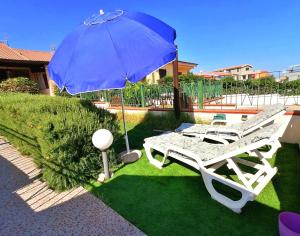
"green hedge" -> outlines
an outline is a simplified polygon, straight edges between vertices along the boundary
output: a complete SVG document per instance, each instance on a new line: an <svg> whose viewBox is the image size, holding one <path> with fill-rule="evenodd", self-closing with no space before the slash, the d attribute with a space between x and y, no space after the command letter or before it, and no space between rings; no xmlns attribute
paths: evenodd
<svg viewBox="0 0 300 236"><path fill-rule="evenodd" d="M28 78L22 77L19 77L15 78L10 78L5 80L0 83L0 92L13 92L30 93L35 94L39 93L39 88L37 83L33 81Z"/></svg>
<svg viewBox="0 0 300 236"><path fill-rule="evenodd" d="M99 159L99 151L93 147L91 139L94 131L100 128L105 128L110 130L116 138L118 134L118 125L116 116L104 110L98 109L89 102L80 100L76 98L53 97L42 95L19 94L7 93L0 93L0 134L4 136L24 154L30 155L34 158L35 162L42 170L42 177L48 184L52 188L60 191L74 187L93 178L96 178L102 168ZM110 156L113 163L116 157L114 150L110 150Z"/></svg>

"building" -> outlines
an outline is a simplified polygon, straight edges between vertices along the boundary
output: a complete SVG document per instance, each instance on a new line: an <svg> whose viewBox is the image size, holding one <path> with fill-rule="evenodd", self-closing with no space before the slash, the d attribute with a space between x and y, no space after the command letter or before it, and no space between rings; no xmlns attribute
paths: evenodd
<svg viewBox="0 0 300 236"><path fill-rule="evenodd" d="M172 63L170 63L166 65L157 70L150 74L145 78L148 83L151 84L157 84L159 80L160 79L166 76L173 76L173 67ZM196 68L198 64L184 61L178 61L178 74L181 75L187 75L192 69Z"/></svg>
<svg viewBox="0 0 300 236"><path fill-rule="evenodd" d="M228 67L217 69L213 72L221 72L228 73L236 80L246 80L251 78L251 74L252 76L254 71L253 68L253 66L249 64L244 64L240 65Z"/></svg>
<svg viewBox="0 0 300 236"><path fill-rule="evenodd" d="M54 94L54 83L49 78L47 72L47 66L51 59L53 54L50 52L31 50L19 49L13 48L4 43L0 43L0 81L10 78L19 77L25 77L29 78L38 83L39 87L41 93L52 95ZM173 76L173 68L172 63L170 63L152 73L146 77L146 81L151 84L153 83L156 84L160 78L167 76ZM186 74L196 67L198 64L182 61L178 61L178 74Z"/></svg>
<svg viewBox="0 0 300 236"><path fill-rule="evenodd" d="M4 80L8 78L22 77L26 77L36 82L39 86L40 92L46 94L52 95L54 93L53 88L53 82L50 82L49 78L47 74L47 66L52 56L52 52L46 52L42 51L32 50L19 49L13 48L4 43L0 43L0 81Z"/></svg>
<svg viewBox="0 0 300 236"><path fill-rule="evenodd" d="M256 70L252 72L254 73L249 75L251 79L258 79L270 76L271 76L273 75L269 72L264 70Z"/></svg>
<svg viewBox="0 0 300 236"><path fill-rule="evenodd" d="M271 75L268 71L262 70L254 70L253 66L249 64L242 64L244 65L240 65L222 68L216 70L211 73L213 73L218 74L216 73L223 73L223 75L221 74L221 78L225 74L227 76L231 76L236 80L242 80L255 79L259 79L264 77L271 76ZM216 76L218 78L217 74Z"/></svg>
<svg viewBox="0 0 300 236"><path fill-rule="evenodd" d="M206 79L219 80L226 77L232 76L232 74L228 72L221 72L215 71L213 72L203 72L196 74L198 76Z"/></svg>
<svg viewBox="0 0 300 236"><path fill-rule="evenodd" d="M282 77L280 79L281 81L286 80L290 81L299 80L300 78L300 64L298 65L290 66L282 75Z"/></svg>

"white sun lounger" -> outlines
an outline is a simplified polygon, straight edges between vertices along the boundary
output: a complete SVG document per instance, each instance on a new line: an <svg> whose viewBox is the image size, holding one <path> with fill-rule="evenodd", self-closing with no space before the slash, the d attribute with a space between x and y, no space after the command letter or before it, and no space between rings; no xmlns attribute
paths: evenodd
<svg viewBox="0 0 300 236"><path fill-rule="evenodd" d="M280 135L279 124L273 124L269 126L257 131L230 144L213 144L201 141L198 137L187 137L174 132L166 133L145 139L144 147L149 162L159 168L162 168L166 158L171 157L189 165L200 171L206 187L212 198L229 208L235 212L240 213L243 206L249 201L253 201L259 194L277 172L277 168L270 165L268 161L281 145L278 139ZM213 179L214 180L228 186L240 192L242 195L239 200L233 200L226 196L216 191L212 183ZM221 175L216 172L221 166L225 166L230 170L234 171L239 181L237 182ZM260 161L255 162L236 157L238 155L247 152L254 154ZM162 161L155 160L151 153L152 149L161 152L164 156ZM249 167L255 171L255 173L250 173L240 169L241 165ZM258 149L266 145L271 145L271 150L264 152Z"/></svg>
<svg viewBox="0 0 300 236"><path fill-rule="evenodd" d="M204 139L208 134L212 140L216 137L222 138L226 140L232 140L234 141L239 139L244 136L249 134L258 129L267 125L271 123L286 112L286 106L279 104L275 105L270 105L266 107L260 112L245 122L228 124L229 125L213 125L217 122L221 122L218 120L216 120L211 123L211 125L197 124L186 123L182 123L175 131L180 133L184 135L195 136ZM226 124L231 122L230 121L226 121L220 121Z"/></svg>

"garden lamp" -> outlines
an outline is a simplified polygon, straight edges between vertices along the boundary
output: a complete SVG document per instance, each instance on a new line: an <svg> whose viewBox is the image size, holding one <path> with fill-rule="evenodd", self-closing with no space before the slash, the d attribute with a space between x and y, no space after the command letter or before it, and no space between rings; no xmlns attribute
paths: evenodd
<svg viewBox="0 0 300 236"><path fill-rule="evenodd" d="M99 129L93 134L92 138L92 142L94 146L102 151L102 159L105 177L105 179L109 179L110 178L109 167L108 161L107 154L106 150L110 147L113 142L113 137L112 133L108 130L104 129ZM101 175L100 173L99 177L100 179L100 175Z"/></svg>

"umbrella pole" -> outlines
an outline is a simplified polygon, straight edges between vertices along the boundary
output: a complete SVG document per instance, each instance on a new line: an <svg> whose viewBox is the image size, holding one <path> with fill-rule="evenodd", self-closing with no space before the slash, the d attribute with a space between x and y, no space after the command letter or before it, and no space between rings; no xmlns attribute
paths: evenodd
<svg viewBox="0 0 300 236"><path fill-rule="evenodd" d="M121 89L121 100L122 108L123 124L125 133L125 137L123 138L125 138L126 148L127 153L131 152L130 151L128 136L127 131L126 121L124 108L124 104L123 89Z"/></svg>

